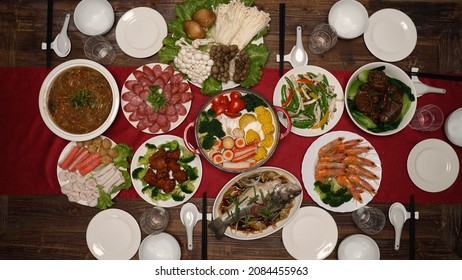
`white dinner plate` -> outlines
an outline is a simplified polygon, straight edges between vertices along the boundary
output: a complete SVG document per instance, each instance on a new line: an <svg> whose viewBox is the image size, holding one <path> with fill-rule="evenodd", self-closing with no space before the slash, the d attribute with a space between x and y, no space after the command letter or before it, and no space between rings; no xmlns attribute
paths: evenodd
<svg viewBox="0 0 462 280"><path fill-rule="evenodd" d="M317 66L307 65L308 66L303 66L292 69L286 73L281 77L276 86L273 95L273 104L277 106L282 106L281 95L282 85L287 84L285 78L294 75L303 74L309 72L316 74L320 73L325 75L329 82L329 85L334 87L334 90L337 95L336 99L336 110L333 117L329 121L327 125L326 124L322 130L321 128L315 129L307 128L309 129L302 129L292 126L291 132L301 136L310 137L318 136L323 134L329 131L337 124L340 119L344 109L344 94L342 86L334 75L328 71L322 68ZM279 119L282 124L287 128L287 120L280 114L278 114Z"/></svg>
<svg viewBox="0 0 462 280"><path fill-rule="evenodd" d="M130 114L132 113L125 111L125 107L129 102L120 97L120 101L121 108L125 117L130 124L134 127L145 133L152 134L161 134L166 133L174 129L180 125L186 118L189 113L192 104L192 100L185 103L181 103L186 109L186 114L182 115L178 115L178 119L174 122L172 122L168 131L162 131L161 128L158 132L154 133L149 130L149 127L142 130L137 127L138 121L130 121ZM121 90L121 96L126 93L130 91L125 85L126 81L136 81L136 79L133 71L127 78L123 86ZM161 66L163 72L168 65L160 63L151 63L139 67L134 71L139 71L143 72L143 66L147 66L152 69L156 65ZM173 75L180 72L174 71ZM171 82L170 80L165 84L170 84ZM191 92L190 88L185 92ZM181 81L187 82L185 79ZM142 101L145 102L147 101Z"/></svg>
<svg viewBox="0 0 462 280"><path fill-rule="evenodd" d="M376 167L370 170L380 178L377 180L372 180L366 179L378 193L381 181L382 171L381 162L378 154L369 141L357 134L346 131L333 131L321 136L310 145L305 154L302 163L302 170L301 170L304 186L307 192L313 200L320 206L328 210L335 212L351 212L356 210L363 206L367 205L373 198L374 196L365 191L361 195L363 201L360 203L354 199L344 203L338 207L332 207L324 203L320 198L318 193L314 190L315 176L314 178L315 169L318 159L318 152L321 147L338 137L344 137L344 141L354 139L362 139L360 146L371 146L373 149L364 154L359 155L375 162Z"/></svg>
<svg viewBox="0 0 462 280"><path fill-rule="evenodd" d="M277 222L274 227L269 227L259 232L251 233L245 233L241 231L232 230L229 226L225 231L225 235L234 239L241 240L253 240L262 238L272 234L287 225L296 214L300 208L301 204L303 200L303 191L298 196L294 198L293 206L290 210L289 216L282 220ZM301 185L297 178L289 172L283 169L275 167L261 167L254 170L244 173L239 174L230 180L222 189L217 196L214 203L212 213L213 219L215 219L223 213L220 209L221 204L228 189L234 185L237 181L243 177L249 176L249 174L265 171L274 171L279 174L284 176L294 184Z"/></svg>
<svg viewBox="0 0 462 280"><path fill-rule="evenodd" d="M282 238L284 246L290 255L296 259L301 260L317 260L324 259L329 256L336 246L338 238L338 230L336 222L328 212L321 208L313 206L301 207L296 215L283 229L282 234Z"/></svg>
<svg viewBox="0 0 462 280"><path fill-rule="evenodd" d="M91 252L97 259L104 260L129 260L135 255L138 250L141 240L141 233L140 228L135 218L123 210L111 208L100 212L93 217L87 228L86 237L87 245Z"/></svg>
<svg viewBox="0 0 462 280"><path fill-rule="evenodd" d="M459 160L457 155L453 148L447 143L441 140L432 138L424 140L415 145L408 156L407 163L408 174L415 185L424 191L433 193L443 191L450 187L455 181L459 172Z"/></svg>
<svg viewBox="0 0 462 280"><path fill-rule="evenodd" d="M394 62L404 59L411 54L415 47L417 42L417 33L415 25L409 16L399 10L389 8L376 11L369 19L369 23L364 35L365 44L372 54L383 61Z"/></svg>
<svg viewBox="0 0 462 280"><path fill-rule="evenodd" d="M116 41L123 52L130 56L137 58L144 58L149 57L157 53L163 45L162 42L167 35L167 25L165 20L159 12L151 8L145 7L137 7L126 12L119 20L116 27Z"/></svg>
<svg viewBox="0 0 462 280"><path fill-rule="evenodd" d="M58 159L57 166L57 176L59 184L62 187L70 181L68 180L60 180L59 175L63 170L59 165L59 164L66 156L77 143L75 141L71 141L65 146L60 155ZM77 202L77 203L85 206L89 206L88 201L81 199L75 202ZM102 136L100 137L106 138L110 140L112 144L112 147L116 145L116 143L111 139L108 137ZM112 199L117 196L120 191L117 192L110 195ZM90 179L91 175L92 174L88 173L85 177Z"/></svg>
<svg viewBox="0 0 462 280"><path fill-rule="evenodd" d="M135 169L139 167L138 162L139 157L145 155L147 150L144 144L149 143L158 146L165 143L169 142L173 140L177 140L181 146L185 146L183 139L173 135L158 135L142 143L134 154L131 164L131 169L130 167L132 183L139 196L149 203L158 206L167 208L177 206L182 204L188 201L197 191L200 185L202 177L202 165L200 157L197 154L194 160L188 163L192 167L197 167L198 171L198 177L193 183L196 189L190 194L185 194L185 199L182 201L177 201L170 199L165 201L161 200L153 201L150 196L142 191L143 186L140 180L134 179L132 174Z"/></svg>

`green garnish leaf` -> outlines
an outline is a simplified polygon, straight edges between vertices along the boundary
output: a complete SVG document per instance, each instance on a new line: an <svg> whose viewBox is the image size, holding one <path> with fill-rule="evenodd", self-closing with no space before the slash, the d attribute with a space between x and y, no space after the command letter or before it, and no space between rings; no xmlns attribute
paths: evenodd
<svg viewBox="0 0 462 280"><path fill-rule="evenodd" d="M71 97L71 102L72 102L75 109L79 110L88 104L92 110L95 106L94 97L88 89L81 89L76 92L76 94Z"/></svg>
<svg viewBox="0 0 462 280"><path fill-rule="evenodd" d="M159 86L152 86L150 87L149 88L149 93L146 100L156 112L166 107L168 104L166 100L164 95L163 95Z"/></svg>

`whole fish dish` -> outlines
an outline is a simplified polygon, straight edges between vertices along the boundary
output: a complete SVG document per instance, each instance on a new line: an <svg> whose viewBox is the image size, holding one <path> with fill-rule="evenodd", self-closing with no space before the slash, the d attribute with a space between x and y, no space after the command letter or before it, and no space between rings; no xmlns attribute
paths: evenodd
<svg viewBox="0 0 462 280"><path fill-rule="evenodd" d="M251 172L238 175L227 184L222 190L215 201L213 209L213 220L208 226L219 240L224 235L237 239L257 239L269 235L283 227L293 216L300 207L302 200L302 189L301 185L295 176L282 169L271 167L263 167Z"/></svg>

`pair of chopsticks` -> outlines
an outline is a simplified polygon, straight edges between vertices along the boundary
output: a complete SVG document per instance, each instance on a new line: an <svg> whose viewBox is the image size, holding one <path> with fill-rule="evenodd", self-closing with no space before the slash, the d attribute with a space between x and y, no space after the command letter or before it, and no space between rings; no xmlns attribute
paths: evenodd
<svg viewBox="0 0 462 280"><path fill-rule="evenodd" d="M462 81L462 76L453 75L439 74L433 73L417 72L407 71L406 73L411 76L415 76L419 77L437 79L441 80L458 81Z"/></svg>
<svg viewBox="0 0 462 280"><path fill-rule="evenodd" d="M52 35L53 15L53 0L48 0L47 5L47 29L46 48L46 67L49 68L51 67L51 49Z"/></svg>
<svg viewBox="0 0 462 280"><path fill-rule="evenodd" d="M206 192L203 193L202 210L202 240L201 255L201 259L203 260L207 260L208 256L207 255L207 197Z"/></svg>
<svg viewBox="0 0 462 280"><path fill-rule="evenodd" d="M409 240L410 244L409 245L409 256L410 260L415 260L415 251L416 253L415 244L416 239L415 230L415 206L414 195L410 195L410 221Z"/></svg>
<svg viewBox="0 0 462 280"><path fill-rule="evenodd" d="M282 77L284 73L284 59L283 59L285 51L284 49L285 39L285 3L280 3L279 6L279 75Z"/></svg>

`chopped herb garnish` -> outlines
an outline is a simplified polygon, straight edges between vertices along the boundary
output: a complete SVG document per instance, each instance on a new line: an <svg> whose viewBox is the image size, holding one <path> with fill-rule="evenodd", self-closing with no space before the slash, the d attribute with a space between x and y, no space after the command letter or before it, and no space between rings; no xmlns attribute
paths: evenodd
<svg viewBox="0 0 462 280"><path fill-rule="evenodd" d="M76 110L79 110L88 104L92 110L95 106L94 97L88 89L82 89L77 91L75 95L71 97L71 101L73 105Z"/></svg>

